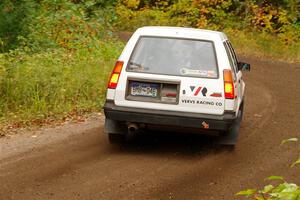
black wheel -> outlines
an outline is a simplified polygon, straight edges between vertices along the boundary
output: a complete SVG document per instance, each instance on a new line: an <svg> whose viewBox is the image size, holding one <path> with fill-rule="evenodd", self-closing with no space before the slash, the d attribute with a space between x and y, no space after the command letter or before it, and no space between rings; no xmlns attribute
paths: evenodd
<svg viewBox="0 0 300 200"><path fill-rule="evenodd" d="M239 111L238 116L234 122L231 128L227 131L222 132L218 139L217 139L216 143L222 145L228 149L229 150L234 150L238 139L240 127L241 125L243 113L243 107L241 107L241 108Z"/></svg>
<svg viewBox="0 0 300 200"><path fill-rule="evenodd" d="M242 102L242 103L239 110L241 113L240 120L241 122L243 118L244 108L244 102Z"/></svg>
<svg viewBox="0 0 300 200"><path fill-rule="evenodd" d="M108 133L108 139L111 144L120 144L124 142L125 140L125 135L121 134L116 134Z"/></svg>

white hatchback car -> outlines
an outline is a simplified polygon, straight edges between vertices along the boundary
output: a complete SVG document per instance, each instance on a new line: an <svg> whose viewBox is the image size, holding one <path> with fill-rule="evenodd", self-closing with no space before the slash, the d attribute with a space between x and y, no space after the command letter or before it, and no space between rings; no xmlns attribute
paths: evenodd
<svg viewBox="0 0 300 200"><path fill-rule="evenodd" d="M137 30L128 42L117 62L109 80L106 99L104 107L105 117L105 131L112 143L119 142L125 139L127 135L141 129L161 129L184 130L189 132L208 133L219 133L218 142L224 144L232 145L236 143L243 112L245 84L242 78L242 70L250 70L250 64L238 62L233 48L226 35L221 32L189 28L167 27L144 27Z"/></svg>

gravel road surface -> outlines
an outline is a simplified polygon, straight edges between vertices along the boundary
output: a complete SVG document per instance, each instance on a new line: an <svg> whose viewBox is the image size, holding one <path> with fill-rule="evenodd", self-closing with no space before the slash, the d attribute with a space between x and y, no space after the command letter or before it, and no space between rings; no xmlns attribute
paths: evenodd
<svg viewBox="0 0 300 200"><path fill-rule="evenodd" d="M132 143L120 146L110 145L103 131L103 116L95 116L82 123L65 125L60 127L50 128L44 128L37 131L30 131L0 139L0 200L75 200L79 199L90 200L122 200L129 199L136 200L149 199L208 200L213 199L218 200L223 199L228 200L239 199L233 195L242 189L263 186L264 178L270 175L281 175L290 181L300 184L299 167L288 168L298 155L299 146L295 144L279 145L282 140L291 137L300 136L300 65L265 61L254 58L246 58L242 60L252 64L252 71L245 74L245 81L247 85L245 109L245 113L239 140L234 152L210 145L208 139L200 136L168 133L149 133L138 137Z"/></svg>

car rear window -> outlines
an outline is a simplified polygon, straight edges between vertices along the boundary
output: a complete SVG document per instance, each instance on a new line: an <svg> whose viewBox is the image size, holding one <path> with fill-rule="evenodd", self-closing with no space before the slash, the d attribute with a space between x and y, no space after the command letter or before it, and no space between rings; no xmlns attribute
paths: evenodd
<svg viewBox="0 0 300 200"><path fill-rule="evenodd" d="M172 75L197 77L218 78L218 71L214 46L212 41L197 40L191 39L174 38L152 37L148 37L142 36L138 41L131 56L127 66L127 71L148 73Z"/></svg>

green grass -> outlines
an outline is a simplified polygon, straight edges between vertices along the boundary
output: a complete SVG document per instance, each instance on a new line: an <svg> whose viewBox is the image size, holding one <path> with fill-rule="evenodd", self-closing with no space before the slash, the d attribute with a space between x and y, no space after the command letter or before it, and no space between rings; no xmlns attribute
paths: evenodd
<svg viewBox="0 0 300 200"><path fill-rule="evenodd" d="M277 61L281 61L291 63L300 63L300 41L298 40L292 42L288 41L284 42L280 35L273 35L264 33L250 32L241 31L233 30L225 30L225 31L237 50L238 53L241 54L254 57L257 57L261 59L265 59Z"/></svg>
<svg viewBox="0 0 300 200"><path fill-rule="evenodd" d="M98 43L98 48L84 48L73 51L58 49L48 52L31 54L17 51L7 54L0 54L0 125L16 123L29 124L33 121L42 120L50 118L58 119L66 116L70 113L74 113L79 114L83 112L100 111L104 102L108 76L112 68L124 45L122 42L112 40Z"/></svg>

